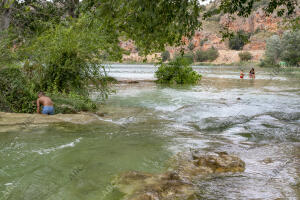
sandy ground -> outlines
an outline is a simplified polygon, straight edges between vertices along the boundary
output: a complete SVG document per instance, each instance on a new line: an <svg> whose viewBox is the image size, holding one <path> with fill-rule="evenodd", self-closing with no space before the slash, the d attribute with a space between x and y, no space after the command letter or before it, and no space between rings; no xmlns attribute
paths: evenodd
<svg viewBox="0 0 300 200"><path fill-rule="evenodd" d="M235 63L240 61L239 55L238 54L244 51L228 50L219 50L219 56L216 60L211 63L216 64L226 64ZM251 53L253 57L252 61L258 61L263 57L265 50L251 50L247 52L249 52Z"/></svg>
<svg viewBox="0 0 300 200"><path fill-rule="evenodd" d="M219 50L219 56L216 60L211 63L214 64L227 64L236 63L240 61L239 55L238 54L244 51L228 50ZM129 55L123 55L123 59L124 61L143 62L144 58L138 55L138 53L132 53ZM252 61L258 61L263 57L265 50L249 50L253 57ZM154 62L158 61L158 58L160 58L160 54L158 53L150 55L147 56L147 62Z"/></svg>

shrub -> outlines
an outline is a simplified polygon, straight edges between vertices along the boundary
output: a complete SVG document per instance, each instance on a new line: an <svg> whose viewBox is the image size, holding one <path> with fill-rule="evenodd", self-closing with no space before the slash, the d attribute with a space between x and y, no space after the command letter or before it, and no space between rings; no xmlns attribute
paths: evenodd
<svg viewBox="0 0 300 200"><path fill-rule="evenodd" d="M200 41L200 46L203 46L206 41L208 41L208 38L204 38L204 39Z"/></svg>
<svg viewBox="0 0 300 200"><path fill-rule="evenodd" d="M170 59L170 55L169 51L164 51L165 52L162 52L161 56L162 58L163 63L164 62Z"/></svg>
<svg viewBox="0 0 300 200"><path fill-rule="evenodd" d="M0 70L0 88L1 92L0 99L0 110L8 112L16 112L31 113L35 111L36 107L35 100L36 100L34 92L30 90L30 85L23 74L21 70L17 68L4 68Z"/></svg>
<svg viewBox="0 0 300 200"><path fill-rule="evenodd" d="M194 56L193 52L188 52L190 53L187 53L182 56L188 63L188 64L192 64L194 61Z"/></svg>
<svg viewBox="0 0 300 200"><path fill-rule="evenodd" d="M219 54L218 50L213 47L211 48L206 51L208 61L214 61L217 57L218 59Z"/></svg>
<svg viewBox="0 0 300 200"><path fill-rule="evenodd" d="M55 104L55 113L76 113L82 111L95 111L95 110L97 107L97 105L89 98L72 92L67 94L65 93L48 93L47 95L52 99Z"/></svg>
<svg viewBox="0 0 300 200"><path fill-rule="evenodd" d="M240 61L248 61L252 59L253 57L251 53L249 52L240 52L239 55Z"/></svg>
<svg viewBox="0 0 300 200"><path fill-rule="evenodd" d="M24 70L32 74L39 76L33 80L35 87L51 93L56 92L67 93L74 92L80 95L88 96L88 90L91 84L95 85L99 91L99 95L105 98L111 91L105 81L106 74L105 69L101 64L105 56L105 60L115 60L121 57L121 51L116 47L108 42L114 40L116 36L112 34L108 34L105 30L99 28L102 22L97 21L86 27L84 26L89 19L84 17L79 20L71 22L67 25L61 24L49 29L37 37L34 41L23 48L22 51L24 59L30 60L30 64L24 65Z"/></svg>
<svg viewBox="0 0 300 200"><path fill-rule="evenodd" d="M197 62L214 61L219 55L218 50L212 47L212 48L209 49L205 51L201 50L198 50L195 55L195 59Z"/></svg>
<svg viewBox="0 0 300 200"><path fill-rule="evenodd" d="M236 35L235 35L231 38L229 40L229 48L235 50L241 50L247 42L250 37L251 36L247 33L246 33L242 30L240 31L238 31Z"/></svg>
<svg viewBox="0 0 300 200"><path fill-rule="evenodd" d="M193 42L191 40L188 45L188 48L191 52L195 47L195 46Z"/></svg>
<svg viewBox="0 0 300 200"><path fill-rule="evenodd" d="M155 73L155 75L157 79L157 83L174 84L195 84L199 81L201 80L201 75L194 71L190 65L189 61L185 58L181 57L182 58L178 57L176 59L167 64L161 64L158 69Z"/></svg>

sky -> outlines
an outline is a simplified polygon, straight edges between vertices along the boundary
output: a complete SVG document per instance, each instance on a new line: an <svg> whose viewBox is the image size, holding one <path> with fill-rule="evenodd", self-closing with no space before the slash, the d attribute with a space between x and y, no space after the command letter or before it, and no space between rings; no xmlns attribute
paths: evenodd
<svg viewBox="0 0 300 200"><path fill-rule="evenodd" d="M212 0L199 0L200 4L204 4L203 5L207 4Z"/></svg>

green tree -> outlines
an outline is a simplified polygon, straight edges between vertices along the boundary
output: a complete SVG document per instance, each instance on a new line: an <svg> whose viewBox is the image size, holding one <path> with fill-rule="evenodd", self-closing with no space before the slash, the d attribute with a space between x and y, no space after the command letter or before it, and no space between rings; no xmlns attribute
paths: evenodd
<svg viewBox="0 0 300 200"><path fill-rule="evenodd" d="M277 35L274 35L270 37L267 41L266 47L265 56L261 63L262 66L273 66L278 65L281 61L285 61L288 65L292 66L296 66L299 65L300 59L300 30L296 31L286 31L281 38Z"/></svg>
<svg viewBox="0 0 300 200"><path fill-rule="evenodd" d="M35 110L35 97L33 93L30 89L30 85L29 82L19 68L10 68L6 68L0 69L0 88L1 92L0 97L0 110L8 112L34 112Z"/></svg>
<svg viewBox="0 0 300 200"><path fill-rule="evenodd" d="M274 65L279 63L282 51L282 43L281 38L277 35L272 35L267 41L266 45L265 58L265 62L270 63L268 64Z"/></svg>
<svg viewBox="0 0 300 200"><path fill-rule="evenodd" d="M289 64L290 65L295 66L299 65L300 61L300 30L298 31L288 31L283 34L282 41L282 51L281 56L282 60Z"/></svg>

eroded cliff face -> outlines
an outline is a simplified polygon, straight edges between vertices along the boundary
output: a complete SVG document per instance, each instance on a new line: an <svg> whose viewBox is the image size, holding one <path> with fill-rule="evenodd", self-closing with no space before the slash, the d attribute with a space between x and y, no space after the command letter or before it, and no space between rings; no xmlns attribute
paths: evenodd
<svg viewBox="0 0 300 200"><path fill-rule="evenodd" d="M237 16L233 16L236 18L233 20L227 14L222 16L220 20L220 24L226 26L224 25L228 25L229 29L234 31L243 30L247 32L253 33L257 30L263 30L273 32L278 32L279 28L279 24L282 20L282 18L276 17L276 15L267 16L262 9L258 9L257 11L252 13L248 18L242 18Z"/></svg>
<svg viewBox="0 0 300 200"><path fill-rule="evenodd" d="M223 63L231 63L240 61L238 55L239 51L230 50L228 46L228 41L223 41L220 32L226 25L231 31L236 32L242 30L251 34L248 44L243 47L243 51L249 51L253 56L253 61L259 61L263 56L266 45L266 39L275 34L282 34L284 31L284 22L283 18L278 17L274 14L269 16L265 14L261 7L251 14L248 18L244 18L236 16L233 18L226 14L221 16L216 20L203 21L203 26L201 30L196 31L194 36L190 39L184 37L183 40L185 45L181 47L167 47L167 50L171 53L171 58L183 48L186 51L190 51L188 47L191 42L194 46L193 53L200 49L202 50L206 50L213 47L219 50L220 56L214 63L218 64ZM121 46L125 49L130 51L131 55L124 55L124 61L133 61L140 62L144 60L148 62L155 62L160 56L160 54L151 55L146 58L140 57L133 41L129 40L121 43ZM296 15L300 15L300 9L296 10Z"/></svg>

